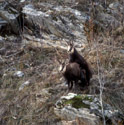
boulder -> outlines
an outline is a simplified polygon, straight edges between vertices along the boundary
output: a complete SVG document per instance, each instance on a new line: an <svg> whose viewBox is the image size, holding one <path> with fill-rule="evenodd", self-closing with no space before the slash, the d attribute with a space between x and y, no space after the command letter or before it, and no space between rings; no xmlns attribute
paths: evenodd
<svg viewBox="0 0 124 125"><path fill-rule="evenodd" d="M66 96L62 96L56 103L56 105L54 109L55 114L63 120L70 122L68 121L74 122L78 125L79 122L82 125L102 125L103 123L102 119L104 115L105 120L107 119L106 123L109 124L114 124L115 122L119 123L118 122L124 123L124 121L123 114L119 112L120 111L114 109L108 104L103 103L103 110L102 112L101 103L98 97L99 96L89 95L85 95L79 94L79 95L72 93L68 93L68 95Z"/></svg>
<svg viewBox="0 0 124 125"><path fill-rule="evenodd" d="M118 2L114 2L114 3L109 4L108 10L109 8L109 13L117 19L117 20L122 21L122 20L124 17L124 6Z"/></svg>
<svg viewBox="0 0 124 125"><path fill-rule="evenodd" d="M19 34L20 30L20 28L18 20L19 15L20 15L18 11L11 6L8 5L10 4L6 2L2 4L0 4L0 29L1 27L2 26L6 26L7 28L8 29L15 33L15 34Z"/></svg>

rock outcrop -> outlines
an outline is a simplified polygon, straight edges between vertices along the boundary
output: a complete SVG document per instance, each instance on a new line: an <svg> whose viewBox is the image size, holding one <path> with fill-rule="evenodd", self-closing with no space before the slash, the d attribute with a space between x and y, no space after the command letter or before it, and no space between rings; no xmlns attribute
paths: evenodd
<svg viewBox="0 0 124 125"><path fill-rule="evenodd" d="M104 117L106 121L106 124L122 123L124 123L124 119L122 114L117 110L113 109L109 104L103 104L103 113L102 111L101 104L99 99L98 96L90 95L79 95L72 93L68 93L68 95L66 96L62 96L56 103L56 107L54 109L55 114L61 118L61 119L66 121L74 123L73 122L77 125L79 125L79 122L82 125L101 125L104 123L100 120Z"/></svg>

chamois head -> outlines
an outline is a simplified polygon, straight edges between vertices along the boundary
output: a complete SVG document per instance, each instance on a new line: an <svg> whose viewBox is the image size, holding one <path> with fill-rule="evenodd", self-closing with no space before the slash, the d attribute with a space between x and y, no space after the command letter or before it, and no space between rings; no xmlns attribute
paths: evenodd
<svg viewBox="0 0 124 125"><path fill-rule="evenodd" d="M69 54L73 53L74 51L74 45L72 40L71 42L66 44L68 44L67 50Z"/></svg>
<svg viewBox="0 0 124 125"><path fill-rule="evenodd" d="M66 66L65 61L61 62L60 61L59 72L64 73L66 70Z"/></svg>
<svg viewBox="0 0 124 125"><path fill-rule="evenodd" d="M66 70L66 61L62 59L57 59L56 57L56 61L58 62L59 68L58 66L58 70L60 73L64 73Z"/></svg>

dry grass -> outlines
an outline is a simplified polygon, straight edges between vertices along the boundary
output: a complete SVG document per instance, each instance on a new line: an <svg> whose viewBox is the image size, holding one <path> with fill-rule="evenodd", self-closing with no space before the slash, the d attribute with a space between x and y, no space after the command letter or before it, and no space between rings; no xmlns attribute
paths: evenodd
<svg viewBox="0 0 124 125"><path fill-rule="evenodd" d="M124 38L123 34L122 36L116 36L116 38L114 39L115 36L106 36L102 37L102 41L98 39L101 39L101 37L99 37L90 43L91 49L88 56L86 52L86 57L90 63L92 67L94 75L93 79L92 80L92 84L90 89L90 93L95 93L93 94L99 93L100 89L98 74L97 60L99 63L100 73L100 75L101 79L103 84L104 82L103 99L104 101L110 104L120 111L124 113L124 105L123 107L124 100L123 96L124 92L124 54L120 51L124 49L124 44L123 36ZM97 56L97 52L98 50L98 54Z"/></svg>
<svg viewBox="0 0 124 125"><path fill-rule="evenodd" d="M3 55L2 58L5 62L1 64L0 70L1 68L0 89L0 105L4 110L1 116L1 124L18 124L22 125L27 124L45 124L58 122L61 119L55 116L53 109L54 109L54 105L56 101L60 96L64 94L67 89L61 88L61 79L60 81L61 75L57 71L58 64L55 59L55 55L59 58L54 48L48 47L43 47L39 48L29 45L22 49L20 41L19 43L7 41L5 46L6 50L6 54ZM100 71L103 75L103 80L105 83L103 94L104 100L115 107L119 110L124 112L124 108L123 104L124 100L123 98L124 88L124 72L123 68L124 64L124 55L120 51L121 47L114 40L114 45L108 45L110 41L105 42L97 44L100 69ZM91 48L87 47L87 49L80 53L87 59L91 66L93 70L93 78L91 81L91 85L86 92L86 90L82 91L82 93L99 94L99 88L98 75L96 49L96 43L91 43ZM20 70L24 72L24 77L20 78L13 76L14 72ZM26 87L25 86L23 90L19 91L19 86L28 80L32 83ZM68 57L66 52L62 49L58 49L59 52L65 60ZM8 45L10 49L6 49Z"/></svg>
<svg viewBox="0 0 124 125"><path fill-rule="evenodd" d="M45 121L45 119L47 123L50 119L53 119L53 121L59 119L53 114L53 109L55 102L58 98L63 93L63 89L60 93L59 91L63 88L57 86L61 85L60 84L60 79L61 77L57 70L57 64L55 60L56 53L55 49L48 47L41 47L40 49L32 46L28 46L28 44L25 48L21 49L21 43L15 43L11 41L7 41L5 46L6 50L6 54L7 52L11 52L14 50L14 53L8 54L9 55L4 54L2 57L5 61L1 66L1 74L0 83L1 81L0 88L0 106L5 108L4 109L4 110L0 117L1 119L1 124L18 124L22 125L27 124L39 124ZM28 80L30 81L30 85L29 85L22 90L20 92L19 89L20 85L26 81ZM17 71L20 70L24 73L24 77L19 78L14 76L15 71ZM10 49L6 49L8 45L10 46ZM11 49L14 45L14 48L16 45L16 49ZM61 54L62 50L60 50ZM21 53L17 52L21 51ZM63 54L65 53L64 51ZM18 54L13 54L16 53Z"/></svg>
<svg viewBox="0 0 124 125"><path fill-rule="evenodd" d="M57 71L58 65L54 57L61 58L57 54L54 48L50 47L46 47L42 46L41 48L37 48L37 46L30 45L26 45L23 49L21 46L21 41L17 43L13 41L6 41L6 44L3 46L7 49L4 55L2 55L3 62L0 67L1 72L0 85L0 106L3 111L0 115L1 120L1 124L18 124L22 125L29 124L53 124L61 120L54 113L53 108L54 110L54 105L57 99L64 94L67 89L61 86L62 81L60 80L61 76ZM91 42L91 49L89 46L82 52L80 52L87 60L90 64L93 71L93 77L90 87L86 90L82 91L82 93L95 94L99 94L99 88L97 63L97 58L96 53L98 49L99 64L100 66L100 71L102 75L102 79L105 83L104 87L103 96L104 101L114 106L119 110L124 112L124 108L123 104L124 100L123 98L124 88L124 72L123 68L124 64L124 55L120 51L122 46L118 45L118 42L116 41L110 45L111 40L105 41L101 43ZM13 76L14 72L19 70L23 71L25 76L20 78ZM19 90L20 85L26 81L29 80L30 84L20 91ZM65 60L68 56L65 50L58 49L59 52ZM95 48L97 44L97 49Z"/></svg>

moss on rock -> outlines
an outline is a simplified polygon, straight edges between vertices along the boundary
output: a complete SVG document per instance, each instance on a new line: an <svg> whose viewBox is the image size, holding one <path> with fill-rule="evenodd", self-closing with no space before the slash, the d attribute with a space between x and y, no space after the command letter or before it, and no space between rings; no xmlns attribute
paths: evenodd
<svg viewBox="0 0 124 125"><path fill-rule="evenodd" d="M83 103L83 97L80 95L78 95L76 96L71 99L64 102L65 105L69 104L73 105L71 106L78 109L79 108L90 108L90 105ZM88 98L87 98L88 100L90 99Z"/></svg>

